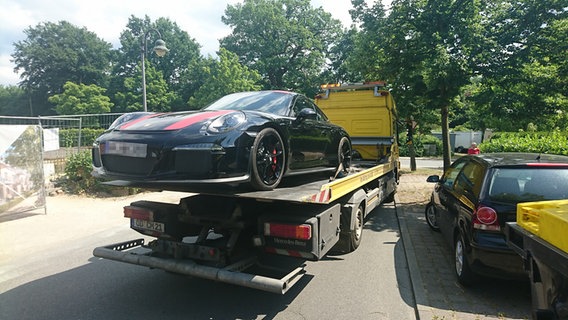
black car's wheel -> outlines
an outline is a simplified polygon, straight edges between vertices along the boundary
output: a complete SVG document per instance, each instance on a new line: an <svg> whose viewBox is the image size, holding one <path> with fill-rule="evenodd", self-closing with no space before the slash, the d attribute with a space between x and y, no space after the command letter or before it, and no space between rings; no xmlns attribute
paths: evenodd
<svg viewBox="0 0 568 320"><path fill-rule="evenodd" d="M347 137L343 137L340 141L338 147L338 165L342 172L346 173L351 164L352 154L351 156L352 151L351 144L348 138Z"/></svg>
<svg viewBox="0 0 568 320"><path fill-rule="evenodd" d="M428 203L425 210L425 215L426 221L429 227L433 230L437 232L441 231L440 230L437 220L436 211L435 207L432 203Z"/></svg>
<svg viewBox="0 0 568 320"><path fill-rule="evenodd" d="M466 246L463 235L461 233L456 236L454 249L455 265L455 272L459 283L465 286L470 286L475 281L475 276L471 268L466 256Z"/></svg>
<svg viewBox="0 0 568 320"><path fill-rule="evenodd" d="M284 173L285 167L285 151L282 139L277 131L272 128L265 128L258 133L255 139L251 153L251 182L252 187L258 190L273 190L280 182Z"/></svg>

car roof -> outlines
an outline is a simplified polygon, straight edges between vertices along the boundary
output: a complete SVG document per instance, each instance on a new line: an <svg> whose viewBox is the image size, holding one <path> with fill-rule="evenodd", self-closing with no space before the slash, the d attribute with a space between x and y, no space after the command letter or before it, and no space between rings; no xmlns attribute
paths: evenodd
<svg viewBox="0 0 568 320"><path fill-rule="evenodd" d="M478 154L471 157L476 157L485 162L491 167L512 166L523 166L541 164L557 164L563 166L568 166L568 156L537 153L488 153L484 154Z"/></svg>

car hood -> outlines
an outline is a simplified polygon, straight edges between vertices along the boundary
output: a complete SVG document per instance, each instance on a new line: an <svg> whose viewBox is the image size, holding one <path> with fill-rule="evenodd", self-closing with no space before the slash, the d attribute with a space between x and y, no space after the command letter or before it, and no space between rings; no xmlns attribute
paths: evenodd
<svg viewBox="0 0 568 320"><path fill-rule="evenodd" d="M170 113L152 114L127 122L116 129L120 131L170 131L182 129L196 124L200 125L210 120L235 111L227 110L214 110L210 111L194 111Z"/></svg>

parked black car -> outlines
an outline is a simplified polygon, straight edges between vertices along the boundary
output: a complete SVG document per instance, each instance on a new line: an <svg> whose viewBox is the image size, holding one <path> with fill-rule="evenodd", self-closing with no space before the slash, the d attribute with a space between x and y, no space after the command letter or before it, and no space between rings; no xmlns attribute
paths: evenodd
<svg viewBox="0 0 568 320"><path fill-rule="evenodd" d="M555 155L522 153L496 153L464 156L455 161L445 172L441 178L436 175L428 177L427 181L436 183L435 187L425 213L428 225L433 229L440 232L449 243L454 252L455 262L455 273L459 282L465 285L471 285L477 275L504 278L517 278L526 277L521 258L507 246L504 230L506 222L516 221L516 204L521 202L568 199L568 157Z"/></svg>
<svg viewBox="0 0 568 320"><path fill-rule="evenodd" d="M139 113L126 115L118 120L102 135L95 141L93 149L93 175L106 179L140 182L162 188L167 185L183 186L220 184L227 185L237 185L247 182L256 190L271 190L277 187L283 176L321 171L345 171L349 168L351 159L351 143L347 132L339 126L332 124L321 110L309 99L301 94L284 91L260 91L235 93L225 96L201 110L171 113Z"/></svg>

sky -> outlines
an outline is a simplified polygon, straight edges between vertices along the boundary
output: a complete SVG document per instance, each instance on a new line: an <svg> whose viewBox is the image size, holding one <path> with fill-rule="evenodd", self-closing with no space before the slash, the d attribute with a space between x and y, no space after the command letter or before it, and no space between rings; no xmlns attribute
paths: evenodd
<svg viewBox="0 0 568 320"><path fill-rule="evenodd" d="M126 27L128 19L131 15L142 18L147 14L153 22L160 17L165 17L176 23L201 45L201 53L206 56L210 55L215 56L215 52L219 50L219 40L232 32L229 28L220 21L228 4L236 4L243 0L211 0L207 1L191 0L99 0L95 1L75 0L0 0L0 45L0 85L16 85L20 81L19 75L14 72L15 65L11 62L15 42L25 40L24 30L30 27L34 27L43 22L52 22L67 21L76 26L83 27L92 32L96 33L98 37L112 44L114 48L120 47L119 38L120 34ZM335 18L341 20L345 28L351 25L351 19L348 11L352 8L351 0L311 0L312 7L322 7ZM366 0L370 5L373 0Z"/></svg>

